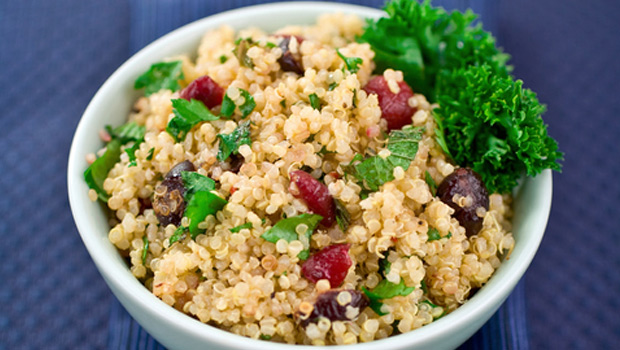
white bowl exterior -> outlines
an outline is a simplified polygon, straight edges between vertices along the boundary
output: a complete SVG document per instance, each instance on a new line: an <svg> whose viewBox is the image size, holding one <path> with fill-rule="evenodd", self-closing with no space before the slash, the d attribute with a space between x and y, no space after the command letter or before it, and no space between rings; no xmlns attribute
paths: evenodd
<svg viewBox="0 0 620 350"><path fill-rule="evenodd" d="M123 125L134 102L141 94L133 89L133 81L152 64L178 54L194 54L204 33L225 24L237 29L253 26L272 31L288 24L310 24L322 13L335 12L352 13L364 17L378 17L384 13L378 10L359 6L316 2L302 2L261 5L227 12L197 21L174 31L151 44L129 59L104 83L88 106L77 128L71 148L68 166L68 191L73 216L83 241L99 270L115 295L131 315L154 337L165 346L172 349L248 349L267 350L313 348L317 347L296 346L249 339L206 325L175 310L150 293L131 273L113 245L108 240L108 222L100 203L89 201L87 186L82 177L86 166L85 155L103 147L97 133L106 125ZM384 349L452 349L463 343L486 322L506 299L529 265L542 239L550 209L552 184L551 171L547 170L533 179L526 179L515 197L514 232L516 243L511 259L504 262L484 288L457 310L443 318L412 332L369 343L345 346L330 346L329 349L368 350L380 347Z"/></svg>

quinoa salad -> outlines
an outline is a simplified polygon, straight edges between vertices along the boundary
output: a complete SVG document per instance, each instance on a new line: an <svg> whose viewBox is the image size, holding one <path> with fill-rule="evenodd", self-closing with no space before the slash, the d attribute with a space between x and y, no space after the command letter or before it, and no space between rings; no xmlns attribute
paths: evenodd
<svg viewBox="0 0 620 350"><path fill-rule="evenodd" d="M407 84L402 69L377 67L373 45L357 39L364 33L365 21L353 15L324 14L312 26L288 26L269 33L255 27L236 31L226 25L205 34L195 54L170 58L146 68L134 85L145 92L135 103L125 125L105 128L99 135L107 146L86 158L90 165L85 174L91 200L104 202L110 213L109 240L117 247L135 277L161 301L202 322L247 337L285 343L323 345L368 342L417 329L454 311L488 281L516 244L511 232L511 194L487 190L482 176L467 166L458 165L446 151L433 110L439 106Z"/></svg>

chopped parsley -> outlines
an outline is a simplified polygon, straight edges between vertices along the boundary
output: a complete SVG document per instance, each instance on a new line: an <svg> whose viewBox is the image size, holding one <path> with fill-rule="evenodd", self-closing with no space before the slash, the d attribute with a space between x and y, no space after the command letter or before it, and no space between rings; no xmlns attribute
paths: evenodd
<svg viewBox="0 0 620 350"><path fill-rule="evenodd" d="M246 121L239 124L232 133L228 134L218 134L217 136L220 140L219 146L219 150L216 158L220 161L225 161L232 154L238 154L238 150L241 145L251 145L250 132L250 122Z"/></svg>
<svg viewBox="0 0 620 350"><path fill-rule="evenodd" d="M348 70L352 73L356 73L359 71L359 67L363 62L362 58L356 57L347 57L342 54L337 48L336 51L338 55L344 62L347 70Z"/></svg>
<svg viewBox="0 0 620 350"><path fill-rule="evenodd" d="M393 172L396 167L400 167L406 171L409 167L410 163L414 160L418 149L418 143L421 139L424 128L419 127L405 126L402 130L392 130L389 135L387 148L391 154L385 158L377 155L367 158L357 164L345 166L345 169L357 178L362 183L365 188L371 191L377 191L380 186L387 182L394 180ZM356 157L351 163L355 162L360 157Z"/></svg>
<svg viewBox="0 0 620 350"><path fill-rule="evenodd" d="M248 49L254 45L255 45L254 41L250 38L244 39L240 38L235 41L236 47L232 50L241 65L250 69L254 68L254 64L251 58L247 54Z"/></svg>
<svg viewBox="0 0 620 350"><path fill-rule="evenodd" d="M452 233L450 231L446 236L442 237L440 236L439 231L435 228L430 228L428 231L427 236L428 234L428 242L441 239L442 238L450 238L452 237Z"/></svg>
<svg viewBox="0 0 620 350"><path fill-rule="evenodd" d="M129 167L137 166L137 159L135 153L139 148L140 144L143 140L142 140L134 142L134 143L131 147L125 148L125 152L126 152L129 158L128 168Z"/></svg>
<svg viewBox="0 0 620 350"><path fill-rule="evenodd" d="M221 55L219 58L219 62L222 64L224 64L228 59L229 58L225 55Z"/></svg>
<svg viewBox="0 0 620 350"><path fill-rule="evenodd" d="M239 89L240 94L244 97L244 103L238 106L239 110L242 115L242 119L246 118L254 109L256 107L256 103L253 97L248 91L243 89ZM226 94L223 99L221 110L221 115L229 119L234 113L236 106L233 100Z"/></svg>
<svg viewBox="0 0 620 350"><path fill-rule="evenodd" d="M251 222L248 222L241 225L231 228L229 231L233 233L237 233L241 231L243 229L251 229L253 226Z"/></svg>
<svg viewBox="0 0 620 350"><path fill-rule="evenodd" d="M300 240L304 246L305 249L298 254L298 257L302 260L309 258L309 250L310 238L311 236L323 217L319 215L305 213L300 215L283 219L279 221L271 228L261 235L262 238L272 243L276 243L281 239L291 242L295 240ZM303 239L300 236L296 231L297 227L302 224L307 226Z"/></svg>
<svg viewBox="0 0 620 350"><path fill-rule="evenodd" d="M317 95L315 94L317 93L313 93L309 95L310 106L311 105L313 109L318 110L320 110L321 106L321 101Z"/></svg>
<svg viewBox="0 0 620 350"><path fill-rule="evenodd" d="M176 242L179 241L183 240L185 237L187 232L187 228L179 225L171 237L169 239L169 244L171 245Z"/></svg>
<svg viewBox="0 0 620 350"><path fill-rule="evenodd" d="M367 295L370 300L370 305L371 309L380 316L387 315L381 309L383 305L382 301L385 299L389 299L398 296L406 296L410 294L415 288L406 286L402 277L399 284L392 283L386 279L384 279L371 291L364 287L362 287L363 292Z"/></svg>
<svg viewBox="0 0 620 350"><path fill-rule="evenodd" d="M121 140L114 138L107 144L105 153L94 162L85 170L84 175L85 180L90 189L95 190L100 200L104 202L108 201L109 197L108 193L104 190L103 185L105 179L106 179L109 172L120 159L121 149Z"/></svg>
<svg viewBox="0 0 620 350"><path fill-rule="evenodd" d="M151 148L148 152L146 159L147 161L151 161L153 158L155 148L153 148L155 147Z"/></svg>
<svg viewBox="0 0 620 350"><path fill-rule="evenodd" d="M148 96L163 89L167 89L174 92L180 89L178 81L184 79L182 68L182 61L174 61L172 62L162 62L151 65L150 69L139 77L137 79L134 84L134 89L140 89L145 88L145 96Z"/></svg>
<svg viewBox="0 0 620 350"><path fill-rule="evenodd" d="M127 143L131 141L138 141L143 140L146 131L146 127L138 124L134 122L129 122L113 129L108 124L105 128L109 135L113 138L119 139L122 144Z"/></svg>
<svg viewBox="0 0 620 350"><path fill-rule="evenodd" d="M280 102L280 106L284 109L286 108L286 99L282 99Z"/></svg>
<svg viewBox="0 0 620 350"><path fill-rule="evenodd" d="M200 101L193 99L190 101L183 99L173 99L172 102L174 116L167 125L166 130L175 140L177 142L183 141L190 130L196 125L202 122L218 120L219 117L211 113L207 107Z"/></svg>
<svg viewBox="0 0 620 350"><path fill-rule="evenodd" d="M425 180L427 184L428 185L432 195L435 196L436 194L437 189L437 185L436 183L428 171L425 171Z"/></svg>
<svg viewBox="0 0 620 350"><path fill-rule="evenodd" d="M328 90L329 91L333 91L339 84L335 82L333 82L329 85Z"/></svg>
<svg viewBox="0 0 620 350"><path fill-rule="evenodd" d="M343 232L347 232L346 231L350 225L351 218L350 214L344 204L339 200L334 198L335 205L336 209L336 220L338 225Z"/></svg>
<svg viewBox="0 0 620 350"><path fill-rule="evenodd" d="M149 249L149 241L147 237L148 236L143 236L143 243L144 245L141 258L142 258L142 264L145 265L146 263L147 254Z"/></svg>

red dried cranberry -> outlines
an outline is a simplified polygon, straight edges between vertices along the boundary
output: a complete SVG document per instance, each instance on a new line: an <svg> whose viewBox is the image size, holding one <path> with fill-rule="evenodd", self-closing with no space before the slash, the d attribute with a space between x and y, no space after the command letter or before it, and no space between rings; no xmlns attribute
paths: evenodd
<svg viewBox="0 0 620 350"><path fill-rule="evenodd" d="M206 107L211 108L221 104L224 96L224 89L220 86L208 76L205 75L196 79L180 92L180 97L189 101L192 99L198 100L204 103Z"/></svg>
<svg viewBox="0 0 620 350"><path fill-rule="evenodd" d="M344 280L352 263L348 251L351 245L347 244L338 244L329 246L310 256L302 265L302 272L305 278L314 283L321 279L325 279L329 280L331 288L339 287Z"/></svg>
<svg viewBox="0 0 620 350"><path fill-rule="evenodd" d="M312 212L323 217L321 224L326 227L331 227L336 220L336 210L333 198L330 194L326 185L320 182L309 174L301 170L297 170L290 173L291 188L290 189L291 193L297 198L303 199Z"/></svg>
<svg viewBox="0 0 620 350"><path fill-rule="evenodd" d="M458 168L451 174L446 177L437 188L437 195L440 200L455 210L453 217L459 221L460 225L466 229L467 237L476 234L481 230L483 218L478 216L477 209L481 207L488 211L489 205L489 196L486 188L479 175L469 168ZM465 203L465 206L461 206L453 201L455 195L462 197L469 197L472 203Z"/></svg>
<svg viewBox="0 0 620 350"><path fill-rule="evenodd" d="M314 307L309 317L305 318L304 315L298 312L298 317L300 317L302 326L306 326L312 322L317 322L320 318L324 317L332 321L351 321L356 319L359 314L369 305L369 299L363 292L356 290L329 290L319 295L314 303ZM338 301L338 295L341 293L349 293L351 297L349 302L342 304ZM358 312L353 314L347 313L347 308L352 308Z"/></svg>
<svg viewBox="0 0 620 350"><path fill-rule="evenodd" d="M294 54L290 51L289 46L291 38L291 35L281 35L282 39L279 46L282 51L282 56L277 60L280 66L283 71L288 71L303 75L304 71L302 63L300 54ZM303 38L296 36L295 37L299 45L303 40Z"/></svg>
<svg viewBox="0 0 620 350"><path fill-rule="evenodd" d="M414 94L412 90L407 83L403 81L398 83L400 90L398 94L394 94L390 89L387 82L383 76L377 76L370 80L364 89L368 94L377 94L379 103L382 113L382 118L387 121L389 130L401 129L404 126L412 123L412 117L417 109L409 106L408 101Z"/></svg>

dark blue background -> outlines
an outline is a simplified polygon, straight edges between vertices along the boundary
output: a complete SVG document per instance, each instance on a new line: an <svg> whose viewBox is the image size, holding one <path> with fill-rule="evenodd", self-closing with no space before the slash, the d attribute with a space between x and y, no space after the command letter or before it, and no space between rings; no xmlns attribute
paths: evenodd
<svg viewBox="0 0 620 350"><path fill-rule="evenodd" d="M114 299L87 254L72 221L66 193L66 166L71 137L83 110L103 81L130 55L154 39L187 22L221 11L266 1L129 0L0 0L0 195L0 349L94 349L128 347L119 330L137 329ZM486 1L446 0L433 3L460 8L471 6L482 15L486 27L493 30L501 45L512 55L516 73L549 107L544 119L566 155L562 174L554 174L554 197L551 217L543 243L525 278L525 294L521 284L511 304L465 347L474 348L528 347L535 349L620 349L620 209L619 159L620 71L620 2L611 0L556 0ZM503 334L516 323L525 340L498 341L494 335ZM138 329L143 348L157 345ZM344 1L379 7L384 1ZM521 310L524 293L528 312Z"/></svg>

